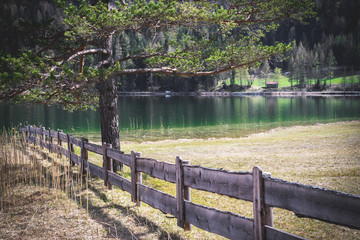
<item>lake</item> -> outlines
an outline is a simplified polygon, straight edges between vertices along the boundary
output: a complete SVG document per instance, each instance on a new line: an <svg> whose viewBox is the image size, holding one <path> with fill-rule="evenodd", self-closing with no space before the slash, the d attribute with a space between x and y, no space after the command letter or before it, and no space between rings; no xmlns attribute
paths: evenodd
<svg viewBox="0 0 360 240"><path fill-rule="evenodd" d="M327 97L321 96L317 97L272 97L252 96L230 97L217 97L211 96L207 97L185 96L171 97L167 98L163 96L153 97L126 96L119 98L120 125L121 139L140 141L164 139L190 138L229 137L237 137L278 127L352 120L360 120L360 97ZM99 111L81 111L67 112L56 106L49 106L38 104L11 105L7 103L0 103L0 126L7 128L16 127L22 124L28 124L41 125L47 128L60 129L78 136L86 136L94 140L99 140L100 128Z"/></svg>

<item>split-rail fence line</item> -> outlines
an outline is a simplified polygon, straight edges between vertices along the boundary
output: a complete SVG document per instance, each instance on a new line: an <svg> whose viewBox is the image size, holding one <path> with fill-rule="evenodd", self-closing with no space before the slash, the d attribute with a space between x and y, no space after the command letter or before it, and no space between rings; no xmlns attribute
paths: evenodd
<svg viewBox="0 0 360 240"><path fill-rule="evenodd" d="M189 231L192 225L210 232L232 239L265 239L269 240L282 239L304 239L273 227L272 207L285 209L294 212L297 216L311 218L360 230L360 196L285 181L271 177L267 174L263 174L259 167L254 167L252 172L231 172L190 165L188 161L183 161L180 157L176 157L176 164L161 162L154 159L144 158L138 153L125 154L121 151L112 149L110 144L97 145L84 138L78 139L61 131L46 130L42 127L27 126L19 130L24 133L26 140L45 148L52 152L56 152L67 157L72 165L79 165L83 174L87 172L104 180L104 185L111 189L113 185L131 194L131 200L139 206L143 202L170 215L177 217L177 225ZM228 196L234 198L253 202L253 219L230 212L222 211L193 203L190 192L191 188ZM142 172L150 176L176 184L176 197L146 186L142 184ZM131 181L112 171L112 161L116 161L131 167ZM88 151L103 155L103 168L88 161ZM82 150L80 156L74 153L74 144Z"/></svg>

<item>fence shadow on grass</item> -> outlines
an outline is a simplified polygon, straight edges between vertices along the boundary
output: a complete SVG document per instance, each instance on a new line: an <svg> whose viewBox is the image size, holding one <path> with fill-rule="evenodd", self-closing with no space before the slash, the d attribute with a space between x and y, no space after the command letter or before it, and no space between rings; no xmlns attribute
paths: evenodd
<svg viewBox="0 0 360 240"><path fill-rule="evenodd" d="M149 219L145 217L138 214L133 208L135 206L123 206L114 202L106 196L106 194L101 190L106 191L106 189L99 190L94 184L90 183L88 186L89 190L94 193L95 196L105 204L105 206L97 206L90 198L87 206L85 201L82 201L82 206L85 210L88 206L88 211L90 217L97 222L102 225L107 232L109 237L113 237L121 239L133 239L146 238L146 235L155 233L158 235L158 239L169 239L178 240L182 239L180 235L174 233L170 233L165 231L155 223ZM147 229L147 231L140 233L133 233L131 230L115 217L105 212L107 208L108 209L116 209L120 214L128 217L132 217L135 221L135 226ZM80 207L80 199L78 196L76 200Z"/></svg>

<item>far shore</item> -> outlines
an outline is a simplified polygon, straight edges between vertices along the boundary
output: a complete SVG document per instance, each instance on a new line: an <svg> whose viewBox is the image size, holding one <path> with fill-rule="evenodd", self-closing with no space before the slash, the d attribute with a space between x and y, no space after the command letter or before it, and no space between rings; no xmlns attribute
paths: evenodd
<svg viewBox="0 0 360 240"><path fill-rule="evenodd" d="M158 92L137 92L125 91L127 92L120 91L118 92L119 96L164 96L168 97L175 96L360 96L360 91L319 91L315 92L303 91L284 91L264 90L266 91L244 92L227 92L223 91L223 92L218 91L208 92L204 91L192 92L174 92L170 91Z"/></svg>

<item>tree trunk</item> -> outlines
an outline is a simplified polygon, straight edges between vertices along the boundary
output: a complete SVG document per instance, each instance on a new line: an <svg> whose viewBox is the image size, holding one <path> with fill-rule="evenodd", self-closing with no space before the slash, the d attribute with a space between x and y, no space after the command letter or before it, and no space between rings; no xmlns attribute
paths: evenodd
<svg viewBox="0 0 360 240"><path fill-rule="evenodd" d="M118 98L116 84L116 79L107 79L102 82L98 85L99 95L100 118L101 122L101 130L102 142L108 143L112 144L112 148L115 149L120 150L119 125L119 118L117 104ZM122 171L122 165L114 161L114 165L113 167L114 171Z"/></svg>

